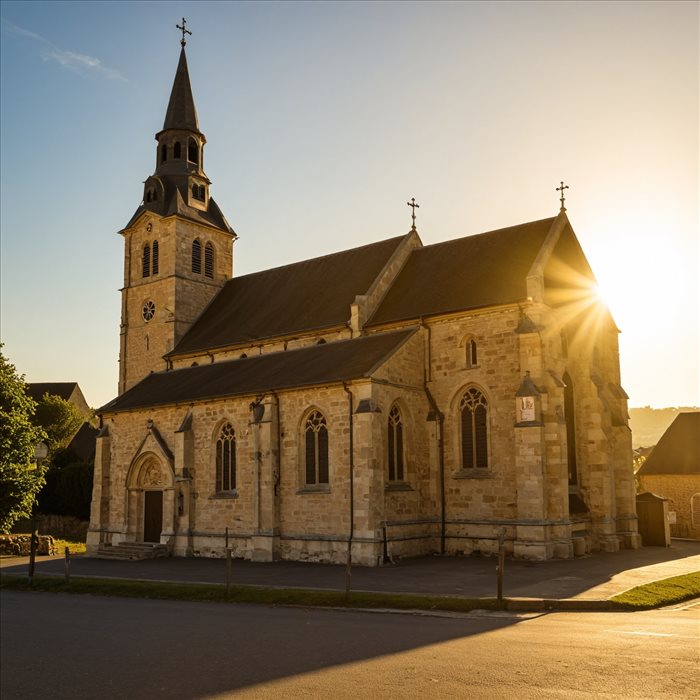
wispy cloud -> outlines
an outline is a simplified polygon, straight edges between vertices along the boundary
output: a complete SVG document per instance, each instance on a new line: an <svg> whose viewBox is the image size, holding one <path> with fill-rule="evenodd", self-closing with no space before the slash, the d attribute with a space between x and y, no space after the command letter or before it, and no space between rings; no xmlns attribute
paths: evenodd
<svg viewBox="0 0 700 700"><path fill-rule="evenodd" d="M2 23L7 30L19 36L30 39L39 45L42 59L46 61L53 61L64 67L81 74L90 73L99 75L109 79L128 81L120 72L103 64L99 58L59 48L40 35L32 31L22 28L3 17Z"/></svg>

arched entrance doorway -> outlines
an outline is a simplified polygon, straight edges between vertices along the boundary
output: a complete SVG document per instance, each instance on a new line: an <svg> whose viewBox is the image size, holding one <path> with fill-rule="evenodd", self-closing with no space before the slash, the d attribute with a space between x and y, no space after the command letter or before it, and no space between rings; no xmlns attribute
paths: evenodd
<svg viewBox="0 0 700 700"><path fill-rule="evenodd" d="M174 480L171 465L165 465L159 457L153 453L147 453L139 458L132 466L127 484L127 502L126 507L127 519L126 528L131 540L153 543L160 543L164 534L172 535L174 508Z"/></svg>

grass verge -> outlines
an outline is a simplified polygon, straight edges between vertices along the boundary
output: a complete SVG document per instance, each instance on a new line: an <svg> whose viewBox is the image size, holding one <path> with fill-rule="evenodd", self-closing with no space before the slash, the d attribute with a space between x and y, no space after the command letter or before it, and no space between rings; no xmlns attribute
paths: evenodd
<svg viewBox="0 0 700 700"><path fill-rule="evenodd" d="M54 539L54 544L58 552L58 556L63 556L65 552L65 548L68 547L71 555L80 555L86 553L86 544L82 542L76 542L60 539Z"/></svg>
<svg viewBox="0 0 700 700"><path fill-rule="evenodd" d="M616 608L623 610L645 610L683 602L700 596L700 571L688 574L672 577L633 588L610 599Z"/></svg>
<svg viewBox="0 0 700 700"><path fill-rule="evenodd" d="M348 598L341 591L324 591L293 589L270 589L245 586L232 586L228 593L225 586L212 584L189 584L72 577L69 584L61 577L35 576L31 586L26 576L2 575L0 586L3 590L37 591L155 599L299 606L413 610L465 612L477 609L498 610L499 606L497 599L472 599L452 597L352 592Z"/></svg>

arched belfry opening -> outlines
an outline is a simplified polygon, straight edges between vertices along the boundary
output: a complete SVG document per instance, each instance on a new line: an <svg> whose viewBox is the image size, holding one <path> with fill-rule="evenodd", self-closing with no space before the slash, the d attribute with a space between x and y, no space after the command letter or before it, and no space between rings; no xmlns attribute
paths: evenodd
<svg viewBox="0 0 700 700"><path fill-rule="evenodd" d="M576 451L575 409L574 390L571 378L567 371L563 376L563 380L565 384L564 393L564 407L566 428L567 446L567 460L568 482L570 486L578 486L578 481Z"/></svg>

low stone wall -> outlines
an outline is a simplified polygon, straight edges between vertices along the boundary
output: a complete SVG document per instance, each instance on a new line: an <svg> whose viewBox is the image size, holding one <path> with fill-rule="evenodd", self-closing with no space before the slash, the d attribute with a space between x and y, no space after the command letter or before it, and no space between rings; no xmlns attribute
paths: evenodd
<svg viewBox="0 0 700 700"><path fill-rule="evenodd" d="M31 540L31 533L21 533L17 534L0 535L0 554L4 555L25 556L30 556ZM37 554L53 556L57 554L57 550L55 546L53 537L44 535L40 535L38 545Z"/></svg>
<svg viewBox="0 0 700 700"><path fill-rule="evenodd" d="M58 515L48 515L40 514L36 516L36 527L40 533L45 533L58 539L64 539L76 542L85 542L89 523L72 516ZM14 533L22 533L31 532L32 528L32 521L29 519L24 519L17 522L12 529Z"/></svg>

